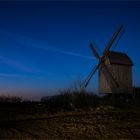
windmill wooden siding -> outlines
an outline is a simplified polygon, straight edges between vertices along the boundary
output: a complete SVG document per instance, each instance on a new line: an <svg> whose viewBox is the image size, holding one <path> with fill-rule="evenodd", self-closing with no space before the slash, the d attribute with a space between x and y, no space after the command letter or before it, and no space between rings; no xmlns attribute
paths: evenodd
<svg viewBox="0 0 140 140"><path fill-rule="evenodd" d="M109 78L106 78L107 74L106 76L103 72L103 68L99 68L99 93L132 93L132 68L133 64L131 60L126 54L118 52L111 52L107 60L106 58L105 64L108 68L110 72L119 85L119 87L115 87L111 86Z"/></svg>

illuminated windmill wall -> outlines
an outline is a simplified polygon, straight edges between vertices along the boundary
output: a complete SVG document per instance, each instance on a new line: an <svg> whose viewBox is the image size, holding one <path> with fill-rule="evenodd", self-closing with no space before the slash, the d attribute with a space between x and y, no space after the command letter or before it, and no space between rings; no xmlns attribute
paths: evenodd
<svg viewBox="0 0 140 140"><path fill-rule="evenodd" d="M116 82L119 85L115 85L115 83L111 79L108 74L103 72L104 67L99 68L98 75L99 73L99 93L132 93L132 68L133 64L130 58L126 54L118 52L110 52L110 53L108 57L105 62L105 64L108 68L108 69Z"/></svg>

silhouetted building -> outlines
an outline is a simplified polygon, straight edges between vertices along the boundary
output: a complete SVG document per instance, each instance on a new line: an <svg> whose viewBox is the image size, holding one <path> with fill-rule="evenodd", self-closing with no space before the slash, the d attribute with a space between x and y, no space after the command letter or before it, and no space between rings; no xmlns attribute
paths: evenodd
<svg viewBox="0 0 140 140"><path fill-rule="evenodd" d="M99 68L99 93L130 93L134 92L132 90L132 69L133 63L131 59L125 53L117 52L110 52L110 53L104 63L108 69L110 73L110 74L106 73L105 72L104 67ZM113 81L111 80L110 75L114 78L114 81ZM115 85L114 82L118 83L118 86Z"/></svg>

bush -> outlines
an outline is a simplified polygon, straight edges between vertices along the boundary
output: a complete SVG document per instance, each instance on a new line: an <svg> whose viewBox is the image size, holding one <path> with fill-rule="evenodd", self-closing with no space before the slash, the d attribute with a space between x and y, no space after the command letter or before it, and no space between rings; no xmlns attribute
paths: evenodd
<svg viewBox="0 0 140 140"><path fill-rule="evenodd" d="M52 96L43 97L41 98L41 102L45 103L46 106L48 110L53 111L51 110L55 111L57 110L61 111L59 110L68 111L78 109L86 109L93 108L97 106L98 100L97 96L94 95L89 93L83 92L84 93L78 92L72 92L68 91L64 91L62 92L58 95Z"/></svg>
<svg viewBox="0 0 140 140"><path fill-rule="evenodd" d="M81 93L75 93L75 97L74 104L75 108L80 109L86 109L86 110L90 108L95 108L97 106L98 102L98 97L96 95L89 93L83 92L79 92Z"/></svg>
<svg viewBox="0 0 140 140"><path fill-rule="evenodd" d="M2 95L4 96L0 96L0 103L18 103L22 101L22 97L12 96L6 96Z"/></svg>

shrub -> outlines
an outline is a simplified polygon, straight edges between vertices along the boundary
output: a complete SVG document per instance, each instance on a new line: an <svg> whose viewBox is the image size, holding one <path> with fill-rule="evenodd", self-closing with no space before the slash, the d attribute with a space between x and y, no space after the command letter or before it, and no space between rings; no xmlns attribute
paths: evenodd
<svg viewBox="0 0 140 140"><path fill-rule="evenodd" d="M0 103L17 103L22 101L22 97L12 96L6 96L2 95L4 96L0 96Z"/></svg>
<svg viewBox="0 0 140 140"><path fill-rule="evenodd" d="M65 91L61 92L59 95L43 97L41 98L41 102L45 103L47 108L51 111L52 110L54 111L59 110L68 111L78 109L86 109L93 108L97 106L98 100L97 96L94 95L90 93L82 92L83 93L79 92L76 92Z"/></svg>

